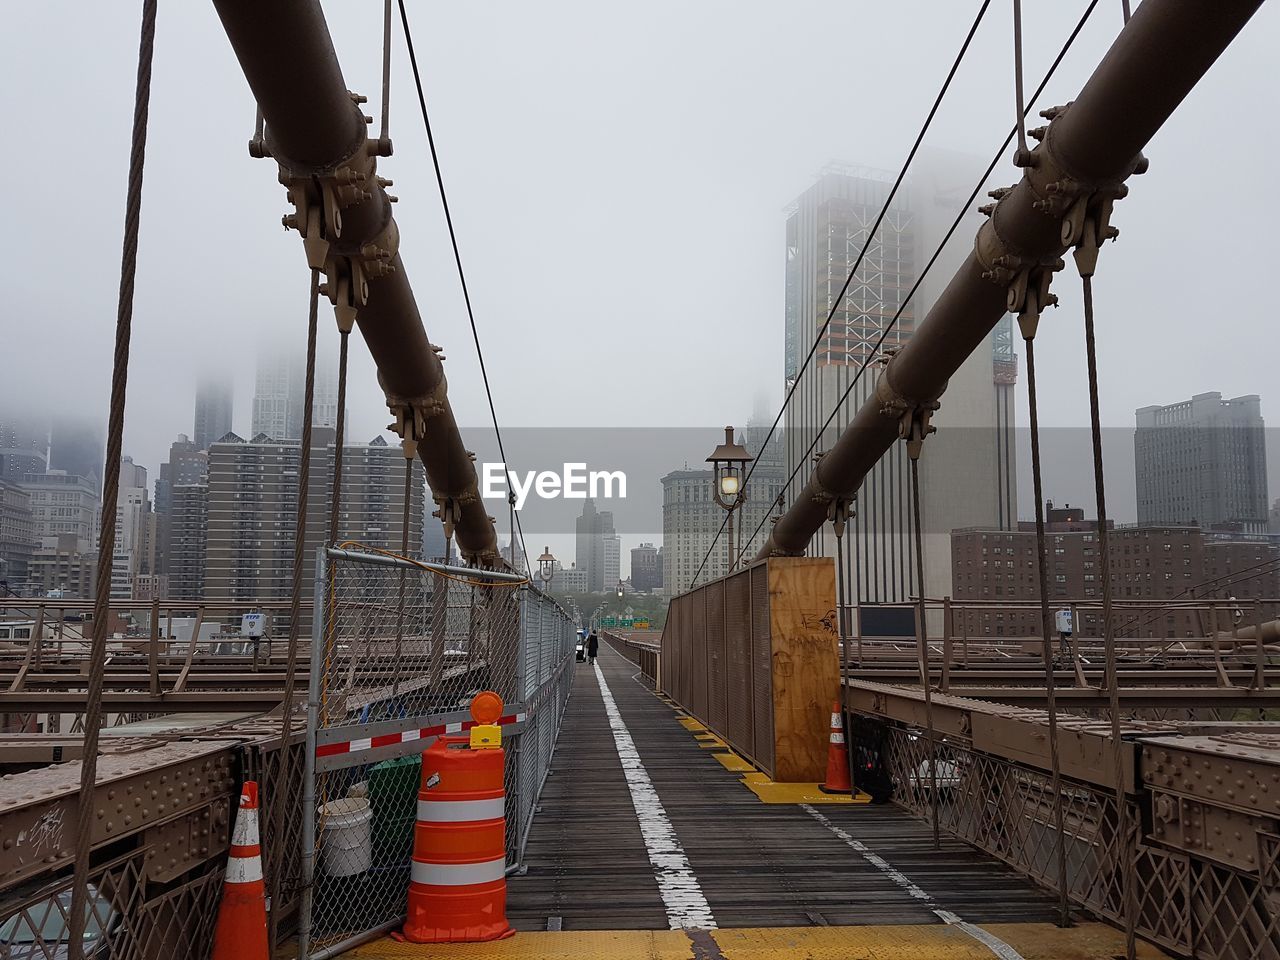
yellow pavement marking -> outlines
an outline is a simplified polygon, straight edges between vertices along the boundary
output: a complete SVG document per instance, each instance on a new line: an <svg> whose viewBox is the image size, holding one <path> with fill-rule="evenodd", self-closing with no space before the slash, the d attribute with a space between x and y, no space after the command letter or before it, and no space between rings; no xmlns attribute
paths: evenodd
<svg viewBox="0 0 1280 960"><path fill-rule="evenodd" d="M829 794L822 791L817 783L784 783L771 781L765 773L747 773L742 781L763 803L778 804L862 804L869 803L871 799L869 795L859 792L852 796L840 794Z"/></svg>
<svg viewBox="0 0 1280 960"><path fill-rule="evenodd" d="M399 943L386 938L343 954L350 960L409 958L417 960L521 960L686 960L707 956L706 941L712 940L727 960L992 960L991 950L954 926L936 924L844 927L747 928L704 931L571 931L518 933L514 938L490 943L433 945ZM984 924L984 928L1010 945L1026 960L1107 960L1125 951L1123 933L1100 923L1081 923L1065 930L1050 924ZM1142 960L1167 960L1165 953L1139 941L1137 955ZM703 942L696 948L692 936Z"/></svg>
<svg viewBox="0 0 1280 960"><path fill-rule="evenodd" d="M681 725L691 732L698 732L705 731L706 727L699 721L690 716L682 716L678 718Z"/></svg>
<svg viewBox="0 0 1280 960"><path fill-rule="evenodd" d="M733 752L721 752L713 754L714 758L720 762L726 769L732 772L754 772L755 768L751 763Z"/></svg>
<svg viewBox="0 0 1280 960"><path fill-rule="evenodd" d="M700 747L718 749L729 749L729 745L714 734L708 732L705 734L695 734L695 737Z"/></svg>

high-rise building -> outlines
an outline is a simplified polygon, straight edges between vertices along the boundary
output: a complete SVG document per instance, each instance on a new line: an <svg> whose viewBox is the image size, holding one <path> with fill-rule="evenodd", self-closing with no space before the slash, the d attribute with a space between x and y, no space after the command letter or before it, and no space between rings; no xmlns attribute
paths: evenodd
<svg viewBox="0 0 1280 960"><path fill-rule="evenodd" d="M278 441L262 434L247 442L233 434L210 447L204 577L204 599L231 607L265 600L287 599L291 595L300 444L296 441ZM344 445L338 540L355 540L368 546L399 551L402 537L404 459L399 449L378 438L368 444ZM332 429L314 430L304 552L309 566L328 533L334 449ZM409 521L409 544L421 543L425 485L420 461L413 461ZM306 576L303 589L304 626L309 629L312 577Z"/></svg>
<svg viewBox="0 0 1280 960"><path fill-rule="evenodd" d="M210 445L232 430L234 398L234 385L229 376L204 374L197 378L193 440L197 450L207 450Z"/></svg>
<svg viewBox="0 0 1280 960"><path fill-rule="evenodd" d="M766 464L754 471L745 487L746 500L735 513L731 555L730 537L720 532L725 520L725 511L714 499L712 470L676 470L663 477L663 523L662 586L673 595L688 590L696 577L699 584L729 572L731 557L742 553L745 562L763 545L771 530L770 517L776 515L776 504L784 489L785 473Z"/></svg>
<svg viewBox="0 0 1280 960"><path fill-rule="evenodd" d="M105 459L105 440L100 423L57 416L50 427L48 469L62 471L70 475L76 475L91 479L95 492L100 493Z"/></svg>
<svg viewBox="0 0 1280 960"><path fill-rule="evenodd" d="M305 384L304 359L293 351L262 352L258 357L252 413L252 432L254 436L263 435L278 440L298 440L302 431ZM337 416L337 392L336 373L329 364L316 362L313 408L313 427L335 427Z"/></svg>
<svg viewBox="0 0 1280 960"><path fill-rule="evenodd" d="M40 546L35 550L28 564L28 583L32 593L41 596L57 596L69 599L88 599L94 597L97 552L87 549L86 542L72 534L58 534L42 538Z"/></svg>
<svg viewBox="0 0 1280 960"><path fill-rule="evenodd" d="M621 581L621 545L620 538L614 531L604 535L602 542L602 589L606 591L614 590Z"/></svg>
<svg viewBox="0 0 1280 960"><path fill-rule="evenodd" d="M155 483L154 511L156 518L155 558L154 562L155 572L168 575L174 490L179 486L207 483L207 450L198 446L184 434L179 434L177 439L171 444L168 458L160 467L159 476Z"/></svg>
<svg viewBox="0 0 1280 960"><path fill-rule="evenodd" d="M46 431L37 429L30 424L16 419L0 419L0 480L20 481L26 474L41 474L46 471L48 438Z"/></svg>
<svg viewBox="0 0 1280 960"><path fill-rule="evenodd" d="M1142 407L1136 411L1135 449L1138 522L1142 524L1181 523L1248 533L1267 533L1269 519L1264 420L1260 411L1260 397L1251 395L1224 400L1219 392L1207 392L1172 405Z"/></svg>
<svg viewBox="0 0 1280 960"><path fill-rule="evenodd" d="M116 505L115 537L112 554L111 595L113 599L134 599L134 579L141 575L152 575L154 566L155 520L149 495L146 468L133 462L132 457L124 456L120 465L119 487Z"/></svg>
<svg viewBox="0 0 1280 960"><path fill-rule="evenodd" d="M0 580L7 584L8 592L18 592L18 587L26 582L29 563L37 545L36 529L30 502L30 494L15 482L0 478ZM0 590L0 596L7 591Z"/></svg>
<svg viewBox="0 0 1280 960"><path fill-rule="evenodd" d="M575 565L577 569L585 570L588 578L588 591L595 593L611 590L616 586L618 575L618 558L613 561L613 580L608 580L609 573L605 541L606 536L615 534L612 511L597 511L593 499L587 498L582 513L576 522L576 542Z"/></svg>
<svg viewBox="0 0 1280 960"><path fill-rule="evenodd" d="M812 458L830 448L874 389L883 369L872 361L905 344L969 251L962 243L946 247L926 276L921 274L979 174L981 163L969 156L925 150L917 157L909 183L897 194L869 245L867 239L891 188L892 176L861 168L829 168L794 203L786 224L784 377L788 390L800 379L785 416L785 475L795 474L786 491L787 503L799 496L812 471ZM925 443L920 472L926 593L937 596L951 593L950 530L962 526L1011 527L1017 519L1012 394L1016 373L1010 317L1004 317L988 342L973 352L951 378L933 422L939 431ZM851 570L852 601L893 602L917 595L908 459L901 443L879 460L862 484L846 531L844 552ZM829 526L816 533L809 548L813 555L835 556L836 540ZM866 253L846 290L840 291L865 245ZM976 230L980 215L973 212L961 231ZM802 375L805 359L816 340L818 345Z"/></svg>
<svg viewBox="0 0 1280 960"><path fill-rule="evenodd" d="M166 549L168 585L170 599L196 601L204 599L205 591L209 489L207 476L194 483L179 483L171 487Z"/></svg>
<svg viewBox="0 0 1280 960"><path fill-rule="evenodd" d="M100 502L97 482L87 477L69 474L60 470L51 470L46 473L24 475L20 486L29 494L37 540L67 535L82 544L80 549L87 551L95 548L97 535L97 512Z"/></svg>
<svg viewBox="0 0 1280 960"><path fill-rule="evenodd" d="M661 588L663 584L662 572L658 549L651 543L642 543L630 550L630 578L633 588L640 591L647 591Z"/></svg>

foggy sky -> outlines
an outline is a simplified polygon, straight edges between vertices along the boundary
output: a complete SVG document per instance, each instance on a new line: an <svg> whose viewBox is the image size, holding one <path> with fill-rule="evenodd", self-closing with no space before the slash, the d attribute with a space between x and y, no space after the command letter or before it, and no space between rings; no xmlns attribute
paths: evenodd
<svg viewBox="0 0 1280 960"><path fill-rule="evenodd" d="M655 2L493 2L411 4L415 39L500 420L511 425L692 425L742 423L762 393L772 414L781 398L784 208L832 159L897 170L977 8L977 2ZM1152 165L1114 214L1123 236L1104 250L1095 283L1104 424L1131 428L1134 408L1219 389L1226 397L1259 392L1270 424L1280 425L1268 285L1278 199L1269 184L1280 137L1264 108L1275 100L1273 51L1280 48L1280 11L1265 6L1147 149ZM255 349L266 338L304 342L308 277L298 236L278 226L286 204L273 162L248 158L254 103L211 4L160 3L124 450L155 473L176 433L190 433L195 376L202 363L237 371L236 431L248 435ZM0 410L24 403L106 419L140 2L5 4L0 67L12 112L4 161L7 227L0 239L5 294L0 323ZM379 169L394 180L404 259L431 341L445 345L452 403L463 430L488 430L485 403L398 25L390 118L396 151ZM994 3L926 142L988 158L1009 128L1014 111L1008 3ZM1068 269L1054 283L1063 305L1040 323L1041 419L1046 426L1088 426L1078 278ZM351 0L324 4L349 88L368 94L376 117L382 3ZM1119 1L1104 0L1039 105L1070 100L1122 24ZM1028 89L1033 88L1085 3L1024 3ZM368 440L389 421L367 352L355 345L349 391L350 437ZM1087 477L1068 491L1045 486L1059 500L1092 503ZM322 304L322 338L336 342L331 311ZM1018 171L1004 164L991 185L1014 183ZM1020 419L1025 423L1025 369L1018 384Z"/></svg>

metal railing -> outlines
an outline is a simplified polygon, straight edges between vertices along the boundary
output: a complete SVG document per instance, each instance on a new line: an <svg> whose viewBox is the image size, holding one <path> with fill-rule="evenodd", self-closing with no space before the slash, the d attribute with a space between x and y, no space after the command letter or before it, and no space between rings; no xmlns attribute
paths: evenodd
<svg viewBox="0 0 1280 960"><path fill-rule="evenodd" d="M1276 960L1280 955L1280 836L1260 829L1256 850L1248 836L1238 864L1224 862L1224 852L1211 841L1185 849L1156 828L1171 816L1152 809L1152 795L1144 789L1125 794L1132 834L1127 845L1120 842L1115 790L1097 783L1067 777L1063 783L1066 889L1071 901L1092 913L1123 925L1126 876L1133 884L1135 928L1140 937L1180 954L1223 960ZM939 828L1001 860L1049 890L1060 892L1051 777L1045 770L976 749L961 736L945 736L937 743L936 778L930 778L928 742L923 729L860 715L854 717L856 777L923 820L933 816L932 783L937 782ZM1181 813L1207 829L1222 822L1208 809L1217 802L1209 800L1203 809L1188 808ZM1241 814L1233 814L1232 829L1253 828Z"/></svg>
<svg viewBox="0 0 1280 960"><path fill-rule="evenodd" d="M610 645L613 649L639 668L640 674L652 685L656 685L659 670L660 642L661 631L652 632L652 640L641 639L634 634L624 635L605 630L600 633L601 638Z"/></svg>

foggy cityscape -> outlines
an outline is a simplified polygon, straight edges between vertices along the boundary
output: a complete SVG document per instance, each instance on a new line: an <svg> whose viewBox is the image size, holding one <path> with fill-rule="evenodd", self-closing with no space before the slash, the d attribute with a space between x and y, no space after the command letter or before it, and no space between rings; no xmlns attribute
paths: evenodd
<svg viewBox="0 0 1280 960"><path fill-rule="evenodd" d="M881 927L920 928L926 955L1280 958L1280 464L1268 304L1270 167L1280 133L1247 111L1273 76L1280 12L1259 0L906 3L417 5L310 1L104 4L9 5L0 61L38 167L10 176L0 391L0 837L0 957L354 956L363 943L445 957L449 944L480 941L630 958L641 934L695 959L733 955L736 927L785 957L828 948L856 957ZM447 822L467 846L443 855Z"/></svg>

